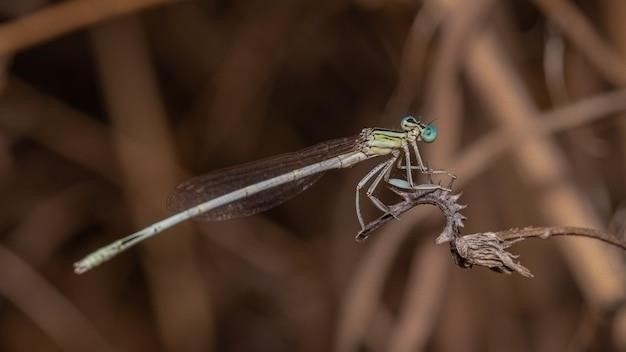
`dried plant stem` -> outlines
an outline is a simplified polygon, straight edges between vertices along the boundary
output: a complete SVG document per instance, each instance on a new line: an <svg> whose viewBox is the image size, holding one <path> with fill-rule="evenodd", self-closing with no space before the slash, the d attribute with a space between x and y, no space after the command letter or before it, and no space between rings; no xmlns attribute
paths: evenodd
<svg viewBox="0 0 626 352"><path fill-rule="evenodd" d="M43 263L47 262L69 237L83 229L93 220L93 213L101 210L98 205L111 203L106 201L104 194L108 189L99 182L91 181L77 184L55 192L52 196L37 200L36 204L29 209L28 213L23 215L20 223L6 238L5 243L31 264L37 267Z"/></svg>
<svg viewBox="0 0 626 352"><path fill-rule="evenodd" d="M49 6L35 13L4 24L0 26L0 58L11 55L17 52L59 36L110 18L134 12L173 1L174 0L137 0L133 1L119 0L76 0L64 2Z"/></svg>
<svg viewBox="0 0 626 352"><path fill-rule="evenodd" d="M423 1L423 6L415 17L409 30L408 36L405 42L398 72L398 81L394 90L388 100L385 113L382 115L384 122L394 120L410 111L411 104L419 93L419 85L422 80L423 70L429 48L435 36L435 31L437 30L446 14L436 10L432 0Z"/></svg>
<svg viewBox="0 0 626 352"><path fill-rule="evenodd" d="M402 197L402 201L389 206L389 212L370 222L357 238L393 219L398 219L403 214L421 204L429 204L438 206L446 218L446 224L440 236L436 239L436 243L449 242L452 253L458 265L465 268L469 268L475 265L485 266L499 272L506 273L516 272L526 277L533 277L530 271L514 259L518 257L505 250L515 243L530 238L540 238L544 239L554 236L578 236L596 239L626 250L626 240L615 234L611 235L602 231L593 229L573 227L534 227L518 228L497 232L483 232L461 236L461 229L464 225L465 217L459 212L466 207L457 203L459 195L450 195L448 191L441 190L429 191L400 189L392 186L388 187ZM403 346L398 350L414 350L420 339L408 332L404 334L395 334L397 341L392 340L391 345ZM399 331L404 331L402 323ZM416 307L414 303L407 307Z"/></svg>
<svg viewBox="0 0 626 352"><path fill-rule="evenodd" d="M95 119L39 91L26 83L16 79L11 79L0 100L0 126L18 136L26 136L34 140L55 153L99 175L112 182L119 182L119 167L116 160L112 156L113 146L107 128ZM69 134L72 138L66 138Z"/></svg>
<svg viewBox="0 0 626 352"><path fill-rule="evenodd" d="M553 236L578 236L596 239L626 250L626 242L622 239L613 236L607 233L594 229L571 227L528 227L520 229L512 229L504 231L476 233L458 237L451 244L452 253L460 266L468 268L474 265L484 266L499 272L506 273L517 272L524 277L533 277L529 270L514 259L518 257L505 250L515 243L530 238L537 238L546 239Z"/></svg>
<svg viewBox="0 0 626 352"><path fill-rule="evenodd" d="M626 86L626 64L623 57L609 46L606 42L594 29L590 22L570 1L564 0L533 0L544 13L551 20L562 30L569 40L573 42L594 65L603 76L607 80L618 86Z"/></svg>
<svg viewBox="0 0 626 352"><path fill-rule="evenodd" d="M504 231L476 233L462 236L461 229L464 225L465 217L459 213L465 206L458 204L459 195L450 195L449 191L439 190L432 191L412 190L405 190L389 186L392 191L401 196L402 200L398 203L389 206L389 212L368 223L365 228L357 237L358 240L362 234L366 234L370 231L393 219L397 219L403 214L421 204L429 204L438 206L446 218L446 225L440 236L436 239L436 243L449 242L452 253L458 265L465 268L469 268L475 265L485 266L499 272L510 273L515 271L526 277L533 277L530 271L515 260L516 256L505 250L515 243L530 238L539 238L544 239L554 236L578 236L596 239L626 250L626 240L615 234L611 235L599 230L575 227L528 227L520 229L516 228ZM399 350L413 350L419 345L417 336L407 332L395 334L391 346L399 345ZM408 307L415 307L420 305L409 302ZM399 331L405 331L402 324L399 324Z"/></svg>
<svg viewBox="0 0 626 352"><path fill-rule="evenodd" d="M451 158L457 150L461 140L463 121L463 101L460 80L460 73L462 69L464 54L471 43L471 39L476 31L480 30L485 23L485 19L489 14L497 1L493 0L474 0L461 2L454 8L446 8L438 4L438 0L434 0L435 6L440 7L440 12L450 12L441 31L446 34L440 39L440 47L435 57L433 70L429 79L429 83L427 106L428 116L437 117L437 122L440 129L447 132L438 139L438 146L431 151L430 158L438 167L449 168L456 167L451 163Z"/></svg>
<svg viewBox="0 0 626 352"><path fill-rule="evenodd" d="M502 51L498 47L492 33L484 33L467 54L466 64L470 79L500 124L511 130L532 128L536 126L537 108L532 102L518 76ZM590 212L572 183L567 180L567 172L563 157L552 141L545 139L525 145L514 154L525 177L538 187L542 185L551 185L542 194L538 203L550 222L559 223L571 223L593 228L600 228L600 221ZM608 309L625 297L619 267L615 259L596 243L571 240L559 242L582 290L591 304ZM597 272L613 272L613 275L597 276Z"/></svg>
<svg viewBox="0 0 626 352"><path fill-rule="evenodd" d="M415 251L409 281L405 291L399 316L393 328L386 351L402 352L417 351L423 350L436 324L445 295L445 290L448 280L448 272L451 267L448 263L449 259L441 254L439 249L433 242L421 246Z"/></svg>
<svg viewBox="0 0 626 352"><path fill-rule="evenodd" d="M264 107L255 106L260 96L271 90L274 77L283 59L283 51L278 50L288 39L294 29L302 18L302 10L306 2L281 1L269 7L265 16L253 15L239 27L231 39L231 43L225 58L222 59L215 75L202 91L198 93L189 114L207 123L202 136L202 150L207 157L222 143L226 143L235 131L240 137L240 143L229 144L229 148L232 153L244 153L255 146L251 143L258 140L259 128L252 127L264 123L259 119L264 115L259 111ZM244 124L250 127L245 129L239 128Z"/></svg>
<svg viewBox="0 0 626 352"><path fill-rule="evenodd" d="M626 57L626 24L624 21L626 14L626 2L622 1L611 1L604 3L604 14L602 23L607 27L608 34L619 53L622 57ZM626 310L622 309L614 319L613 329L614 337L613 339L618 350L622 351L626 351ZM616 127L619 131L619 142L616 148L620 150L622 155L621 170L617 171L623 174L626 172L626 115L622 114L620 121L616 121ZM618 192L625 192L624 184Z"/></svg>
<svg viewBox="0 0 626 352"><path fill-rule="evenodd" d="M150 200L150 204L159 204L163 194L174 188L180 176L176 174L177 163L165 113L160 101L155 77L152 71L145 38L138 18L131 16L102 24L92 30L92 42L109 114L114 128L114 141L121 162L125 189L131 194ZM149 260L144 256L146 270L158 326L167 351L183 351L210 350L212 346L213 326L209 299L210 294L194 265L194 247L190 223L174 228L175 236L166 236L146 244L144 249L157 260ZM146 207L134 197L129 199L135 223L144 224L166 215L163 210ZM128 136L145 145L149 153L138 150L122 136Z"/></svg>
<svg viewBox="0 0 626 352"><path fill-rule="evenodd" d="M335 351L355 351L366 330L367 326L376 311L386 277L392 267L393 261L399 249L415 224L435 214L435 209L427 209L430 211L413 213L409 221L396 222L388 225L357 267L358 269L346 292L339 319L338 335L336 340Z"/></svg>
<svg viewBox="0 0 626 352"><path fill-rule="evenodd" d="M560 108L544 113L538 118L536 123L521 129L501 129L482 138L466 149L453 164L455 172L460 176L459 182L466 182L468 178L472 179L488 169L488 167L506 152L514 148L537 138L544 138L549 135L584 125L626 110L626 89L601 94L572 103Z"/></svg>
<svg viewBox="0 0 626 352"><path fill-rule="evenodd" d="M537 238L546 239L555 236L577 236L590 238L600 240L617 247L626 250L626 242L622 239L618 238L613 235L600 230L594 229L575 227L562 227L557 226L553 227L529 227L518 229L511 229L504 231L495 232L496 235L503 240L512 240L532 238Z"/></svg>
<svg viewBox="0 0 626 352"><path fill-rule="evenodd" d="M100 334L94 325L60 292L55 288L30 266L20 258L3 246L0 247L0 294L5 297L24 313L30 319L63 350L72 352L91 351L112 351L116 350Z"/></svg>

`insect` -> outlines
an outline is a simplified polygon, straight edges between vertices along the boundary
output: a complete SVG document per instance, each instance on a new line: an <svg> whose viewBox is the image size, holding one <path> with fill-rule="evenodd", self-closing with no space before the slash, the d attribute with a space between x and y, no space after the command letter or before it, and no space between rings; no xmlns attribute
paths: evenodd
<svg viewBox="0 0 626 352"><path fill-rule="evenodd" d="M411 116L401 118L401 131L379 128L366 128L357 136L327 141L305 149L219 170L205 175L193 178L179 185L168 199L167 206L176 213L137 232L114 242L93 252L74 265L76 273L83 273L115 256L138 243L159 233L183 221L196 217L216 221L251 215L267 210L291 198L308 188L328 170L346 168L375 157L388 157L373 168L357 183L355 196L357 217L363 231L365 227L360 206L360 192L371 181L365 193L375 206L386 214L389 208L373 194L382 181L389 182L392 170L400 170L403 175L402 186L409 189L435 189L443 187L434 184L416 185L413 176L413 170L424 173L447 173L440 170L431 170L425 167L416 142L432 143L437 139L437 128L431 123L425 123ZM418 165L412 165L413 158Z"/></svg>

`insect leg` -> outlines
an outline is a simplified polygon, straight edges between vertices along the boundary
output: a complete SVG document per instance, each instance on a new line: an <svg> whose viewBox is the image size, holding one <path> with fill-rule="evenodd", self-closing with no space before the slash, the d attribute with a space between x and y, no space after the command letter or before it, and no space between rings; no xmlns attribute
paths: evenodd
<svg viewBox="0 0 626 352"><path fill-rule="evenodd" d="M388 207L381 201L375 196L373 194L379 184L388 173L391 168L396 161L399 156L396 152L393 157L387 161L385 167L383 168L367 190L366 194L374 204L378 208L382 211L386 213L388 212Z"/></svg>
<svg viewBox="0 0 626 352"><path fill-rule="evenodd" d="M360 190L366 185L369 180L389 164L389 160L379 164L366 174L359 182L356 187L355 198L357 218L362 228L366 227L365 226L360 208Z"/></svg>
<svg viewBox="0 0 626 352"><path fill-rule="evenodd" d="M403 148L405 161L406 169L406 177L409 184L413 188L414 184L412 176L411 157L408 145L409 144L403 143ZM416 160L421 161L419 158ZM386 180L387 182L388 178L388 176Z"/></svg>
<svg viewBox="0 0 626 352"><path fill-rule="evenodd" d="M410 143L414 151L416 158L418 166L422 172L426 171L426 169L422 160L416 141L412 140Z"/></svg>

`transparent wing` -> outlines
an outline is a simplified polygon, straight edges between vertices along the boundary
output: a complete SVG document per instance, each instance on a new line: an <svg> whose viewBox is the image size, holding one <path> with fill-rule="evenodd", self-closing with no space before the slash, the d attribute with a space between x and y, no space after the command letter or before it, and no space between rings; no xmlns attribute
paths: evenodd
<svg viewBox="0 0 626 352"><path fill-rule="evenodd" d="M223 169L204 175L192 178L176 187L175 191L167 198L167 208L173 212L181 211L236 190L262 181L354 150L360 137L356 136L327 141L296 152L284 154ZM322 176L322 172L286 184L263 191L235 202L230 203L207 212L196 218L205 220L218 221L256 214L276 206L288 200L308 188Z"/></svg>

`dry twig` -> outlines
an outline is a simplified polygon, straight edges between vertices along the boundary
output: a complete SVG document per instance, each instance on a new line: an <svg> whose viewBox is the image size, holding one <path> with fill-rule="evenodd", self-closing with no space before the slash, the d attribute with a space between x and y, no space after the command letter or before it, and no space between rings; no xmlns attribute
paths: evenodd
<svg viewBox="0 0 626 352"><path fill-rule="evenodd" d="M114 349L98 330L80 311L73 303L46 280L29 265L3 246L0 247L0 293L26 314L40 328L64 350L77 352L86 351L113 351Z"/></svg>
<svg viewBox="0 0 626 352"><path fill-rule="evenodd" d="M459 195L450 195L449 191L445 190L426 191L420 190L405 190L392 186L388 187L402 197L401 201L389 207L389 212L367 224L364 230L358 235L356 239L364 239L367 233L374 230L393 219L397 219L404 213L421 204L430 204L438 206L446 218L446 224L442 232L435 241L439 244L449 242L451 250L457 264L462 267L469 268L475 265L484 266L498 272L505 273L517 272L526 277L532 277L530 271L513 259L518 257L504 250L515 243L530 238L539 238L544 239L554 236L578 236L596 239L626 250L626 241L622 238L617 237L598 230L575 227L531 227L495 232L482 232L462 236L460 232L465 217L459 213L465 206L458 204Z"/></svg>
<svg viewBox="0 0 626 352"><path fill-rule="evenodd" d="M605 42L605 41L594 29L590 22L570 1L564 0L534 0L537 5L546 15L550 19L562 30L569 40L573 42L595 66L607 81L622 87L626 85L626 65L623 58Z"/></svg>
<svg viewBox="0 0 626 352"><path fill-rule="evenodd" d="M85 1L75 0L52 5L32 14L0 26L0 58L7 57L27 48L41 43L67 33L96 23L107 19L139 11L151 7L174 1L172 0L138 0L134 1L116 0L108 0L104 1L98 0Z"/></svg>
<svg viewBox="0 0 626 352"><path fill-rule="evenodd" d="M174 187L179 177L172 139L169 133L167 118L158 93L156 77L151 68L147 43L138 17L130 16L105 23L92 30L92 39L108 111L113 124L116 147L124 174L124 187L131 194L139 194L139 200L131 199L131 208L136 224L143 224L165 215L164 211L143 206L141 199L149 199L151 204L160 204L163 194ZM158 324L166 347L171 351L183 351L208 350L212 345L212 327L210 295L195 267L193 246L190 225L177 227L177 236L166 236L146 244L145 249L158 260L144 259ZM134 143L127 143L129 139L121 136L130 136L146 146L150 153L146 154L134 147Z"/></svg>
<svg viewBox="0 0 626 352"><path fill-rule="evenodd" d="M512 254L504 250L515 243L530 238L546 239L553 236L578 236L596 239L626 250L626 242L607 233L594 229L571 227L528 227L520 229L515 228L505 231L476 233L458 237L451 244L451 249L459 266L468 268L474 265L484 266L498 272L505 273L517 272L521 275L527 277L533 277L530 271L515 260L518 256Z"/></svg>
<svg viewBox="0 0 626 352"><path fill-rule="evenodd" d="M496 121L510 130L534 128L536 124L537 107L532 101L518 73L497 44L496 37L488 32L475 42L468 54L465 62L469 77L493 114ZM567 167L564 157L553 141L546 139L524 144L515 154L515 158L528 181L536 187L550 186L546 191L541 193L541 199L537 202L549 221L557 223L571 223L585 227L600 227L600 221L589 211L579 192L567 177ZM595 305L606 308L613 307L615 302L623 300L624 292L619 267L616 263L617 259L596 243L584 243L570 239L559 243L578 282L587 299ZM599 277L595 273L600 271L616 273Z"/></svg>

